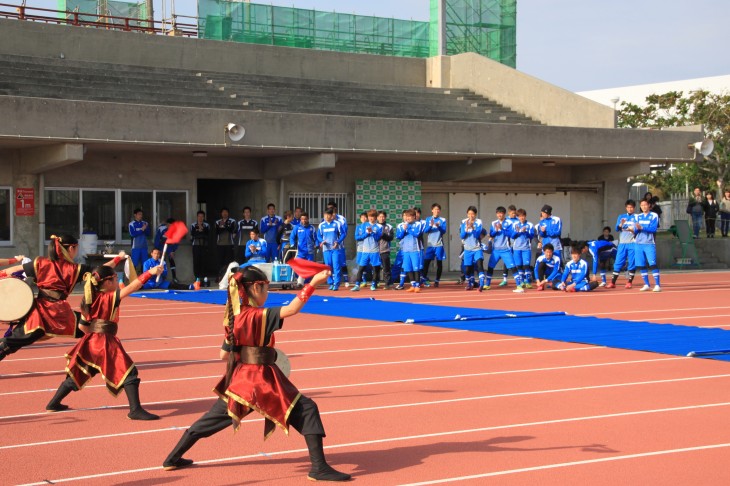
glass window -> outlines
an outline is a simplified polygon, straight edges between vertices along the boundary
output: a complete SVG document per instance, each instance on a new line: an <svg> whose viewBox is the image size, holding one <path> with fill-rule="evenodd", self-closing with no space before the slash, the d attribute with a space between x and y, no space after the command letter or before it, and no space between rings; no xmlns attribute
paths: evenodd
<svg viewBox="0 0 730 486"><path fill-rule="evenodd" d="M184 191L158 191L155 193L156 199L156 213L157 221L155 221L155 227L170 218L180 221L186 222L187 218L187 193Z"/></svg>
<svg viewBox="0 0 730 486"><path fill-rule="evenodd" d="M156 227L153 220L154 216L153 211L153 193L150 191L122 191L121 194L121 229L123 241L127 243L131 242L128 226L133 218L133 212L136 208L140 208L144 213L143 220L149 223L151 236L147 239L152 241Z"/></svg>
<svg viewBox="0 0 730 486"><path fill-rule="evenodd" d="M82 190L82 214L83 232L90 232L98 235L99 240L115 240L115 191L93 190Z"/></svg>
<svg viewBox="0 0 730 486"><path fill-rule="evenodd" d="M79 189L45 189L45 239L49 240L51 235L56 235L61 236L66 234L77 236L80 234L79 227L80 214L79 195Z"/></svg>
<svg viewBox="0 0 730 486"><path fill-rule="evenodd" d="M0 187L0 243L11 243L11 229L12 225L11 216L12 216L11 209L11 189L7 187Z"/></svg>

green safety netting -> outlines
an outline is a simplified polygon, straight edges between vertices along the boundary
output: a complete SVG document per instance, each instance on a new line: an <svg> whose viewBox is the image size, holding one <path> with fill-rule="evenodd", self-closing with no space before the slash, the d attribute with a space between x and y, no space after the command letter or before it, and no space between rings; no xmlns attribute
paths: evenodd
<svg viewBox="0 0 730 486"><path fill-rule="evenodd" d="M141 19L148 19L146 6L144 0L138 3L127 2L111 0L58 0L57 9L66 12L65 14L59 14L63 19L71 19L70 12L76 12L89 14L91 15L81 15L78 17L80 21L89 22L102 22L123 25L125 21L107 17L117 17ZM141 22L130 22L130 26L140 26ZM144 22L144 27L148 23Z"/></svg>

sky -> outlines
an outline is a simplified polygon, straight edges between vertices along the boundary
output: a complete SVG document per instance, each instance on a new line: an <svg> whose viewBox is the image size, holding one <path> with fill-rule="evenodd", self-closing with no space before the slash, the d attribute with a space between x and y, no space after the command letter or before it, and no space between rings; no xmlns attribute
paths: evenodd
<svg viewBox="0 0 730 486"><path fill-rule="evenodd" d="M730 1L726 0L517 0L517 70L572 91L583 91L730 74L730 54L726 51L730 45ZM256 3L427 21L429 16L429 0L269 0ZM165 10L168 17L173 3L177 14L196 15L196 0L165 0ZM55 8L56 0L27 0L28 5ZM162 0L155 0L156 18L162 17ZM11 0L7 3L20 3L20 0Z"/></svg>

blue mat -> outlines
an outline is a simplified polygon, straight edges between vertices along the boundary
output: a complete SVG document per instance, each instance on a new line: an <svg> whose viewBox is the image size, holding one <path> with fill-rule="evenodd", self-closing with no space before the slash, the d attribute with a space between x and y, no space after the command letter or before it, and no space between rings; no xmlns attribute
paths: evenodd
<svg viewBox="0 0 730 486"><path fill-rule="evenodd" d="M536 313L486 309L461 308L396 302L380 301L374 298L324 297L315 295L310 298L304 312L335 317L348 317L390 322L405 322L447 328L577 343L684 356L693 351L714 350L730 350L730 331L724 330L645 322L632 322L619 320L571 316L561 312ZM179 292L175 291L135 293L134 297L224 305L226 301L226 292L222 290L207 290L194 292ZM285 305L293 298L293 294L270 293L266 305L271 306ZM719 360L730 361L730 354L717 354L703 357Z"/></svg>

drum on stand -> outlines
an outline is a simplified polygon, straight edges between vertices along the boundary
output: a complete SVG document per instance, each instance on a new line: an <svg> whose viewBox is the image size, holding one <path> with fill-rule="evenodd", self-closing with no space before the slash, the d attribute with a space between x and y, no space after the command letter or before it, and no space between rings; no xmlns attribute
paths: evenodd
<svg viewBox="0 0 730 486"><path fill-rule="evenodd" d="M22 280L15 278L0 279L0 321L11 322L19 320L26 316L32 308L34 300L34 295L30 286Z"/></svg>
<svg viewBox="0 0 730 486"><path fill-rule="evenodd" d="M289 377L291 370L291 365L289 360L286 354L282 350L277 349L277 358L274 364L279 367L279 368L286 377Z"/></svg>

